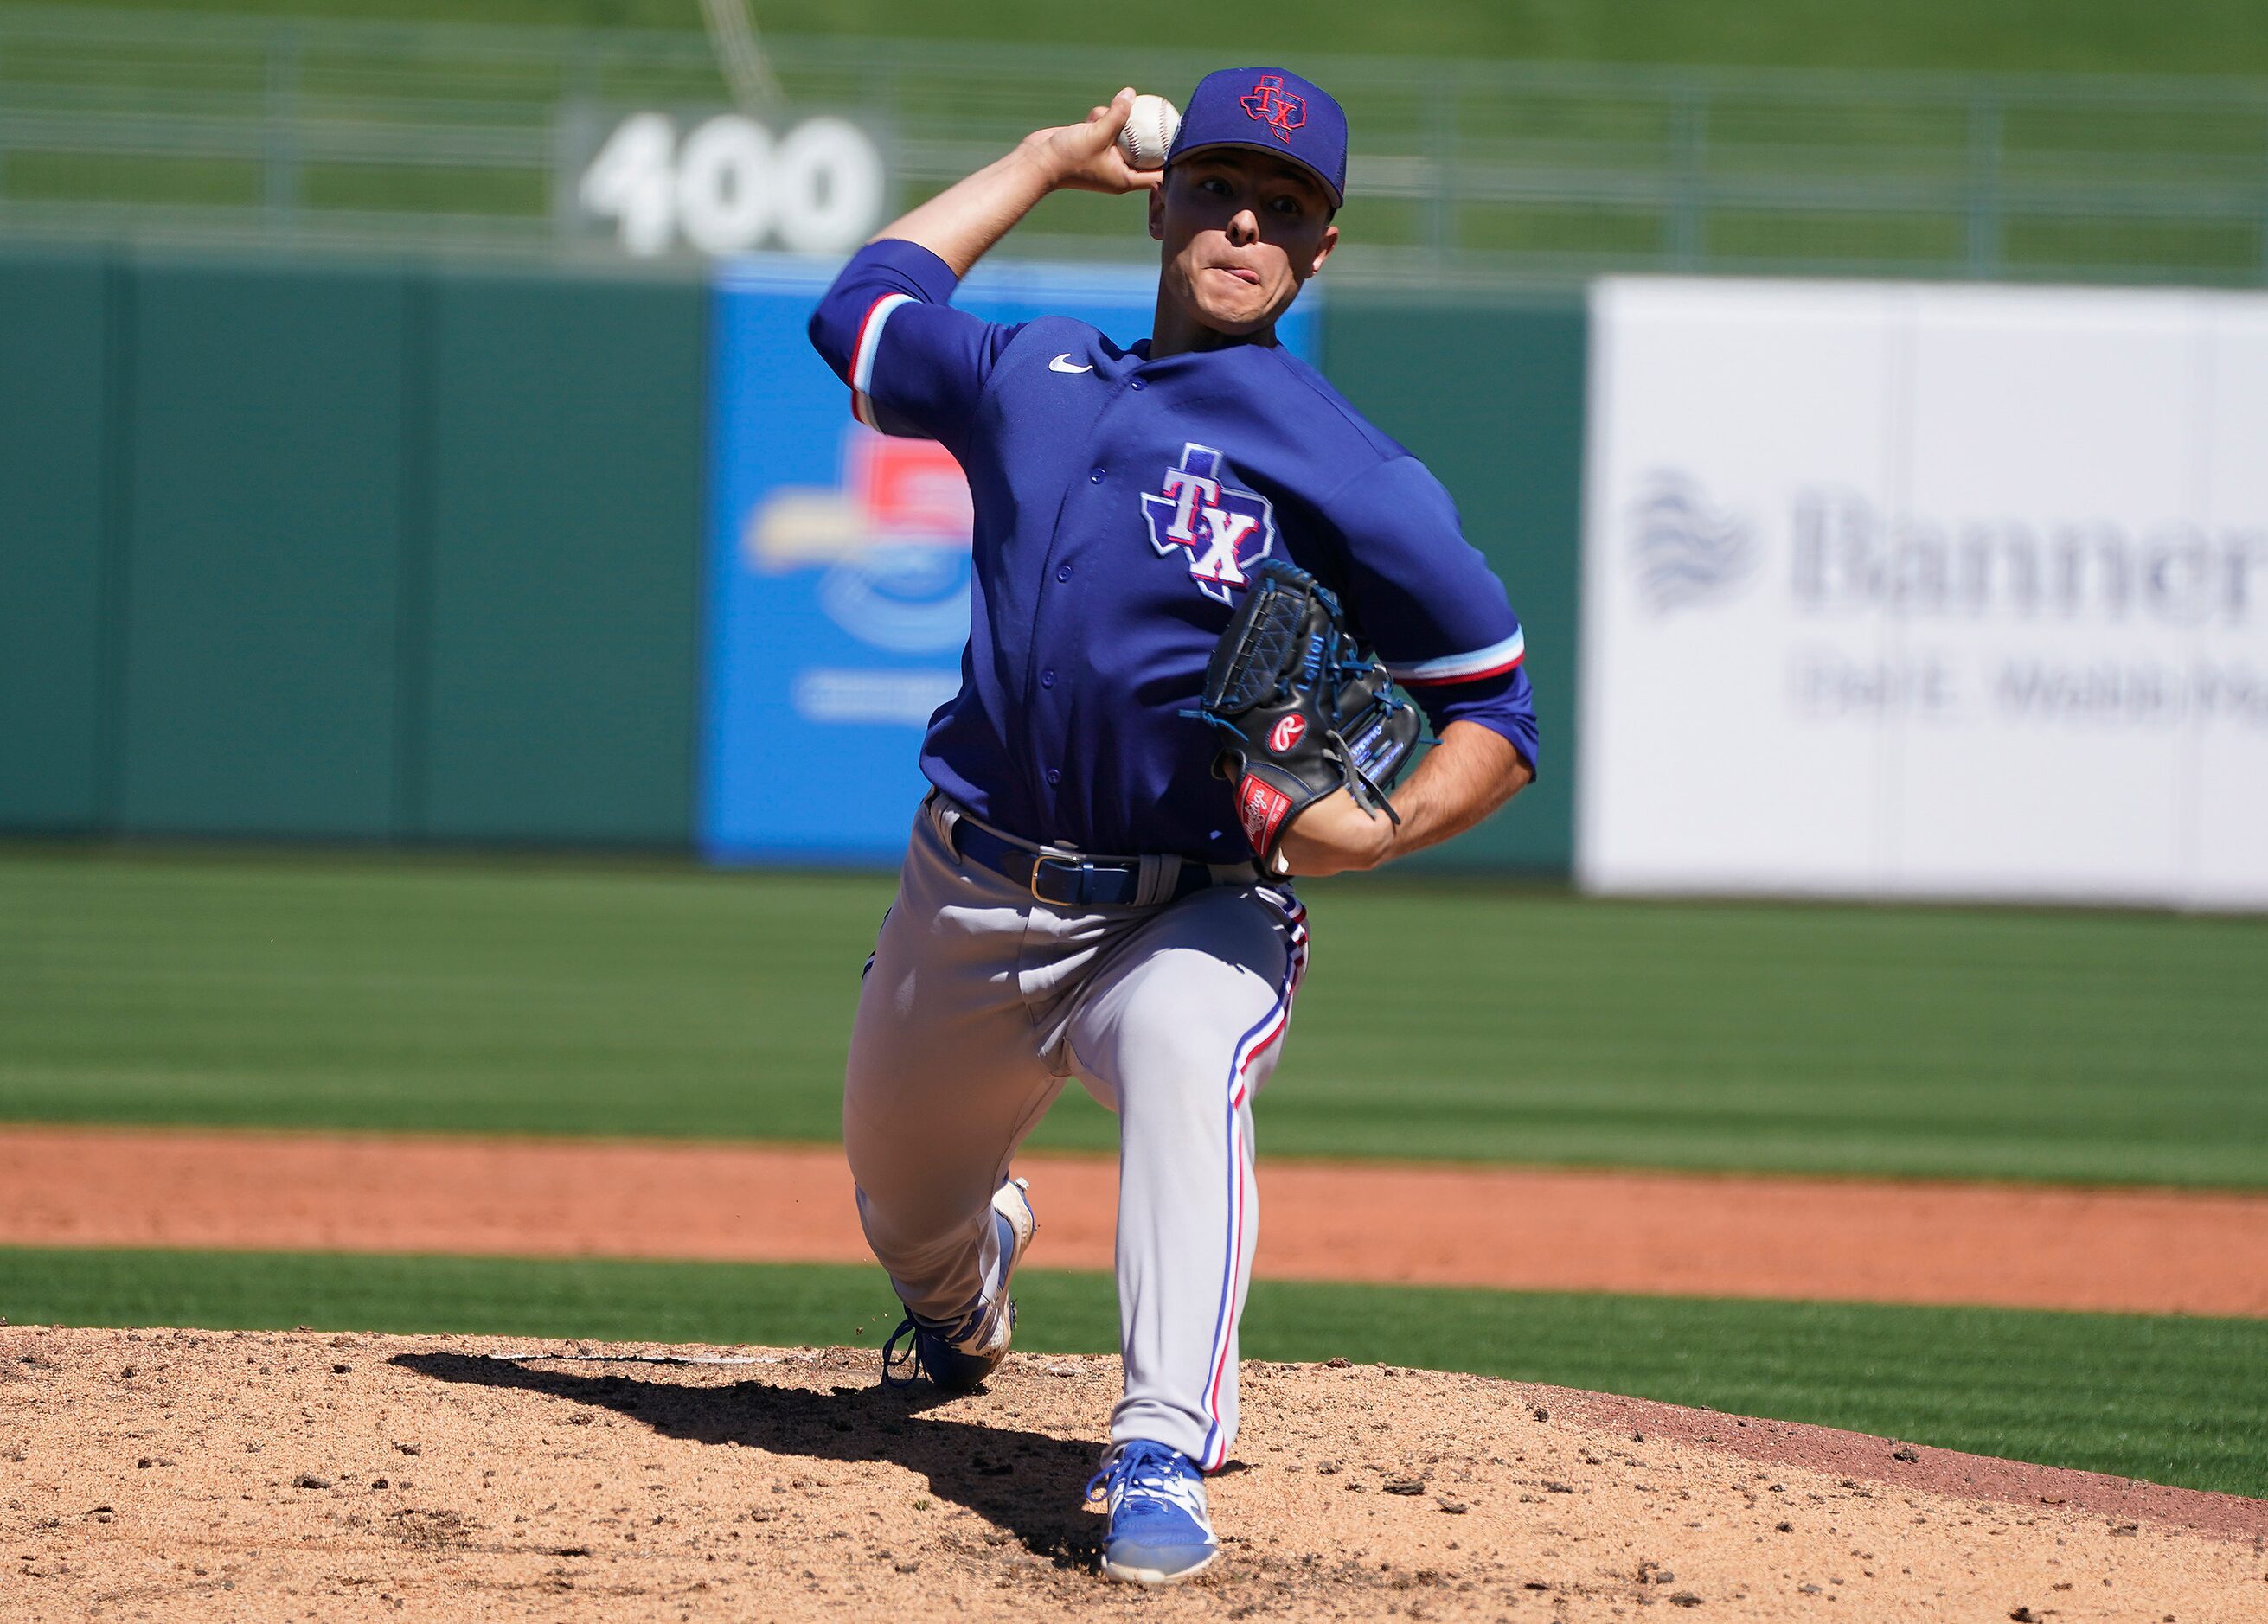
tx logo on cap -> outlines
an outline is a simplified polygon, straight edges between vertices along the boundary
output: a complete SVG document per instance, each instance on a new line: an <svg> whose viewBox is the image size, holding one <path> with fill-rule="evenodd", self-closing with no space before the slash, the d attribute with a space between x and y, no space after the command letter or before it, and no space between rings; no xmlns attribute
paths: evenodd
<svg viewBox="0 0 2268 1624"><path fill-rule="evenodd" d="M1265 123L1278 141L1289 146L1292 130L1304 126L1306 120L1306 99L1296 94L1284 93L1282 76L1262 76L1250 92L1239 99L1248 117Z"/></svg>

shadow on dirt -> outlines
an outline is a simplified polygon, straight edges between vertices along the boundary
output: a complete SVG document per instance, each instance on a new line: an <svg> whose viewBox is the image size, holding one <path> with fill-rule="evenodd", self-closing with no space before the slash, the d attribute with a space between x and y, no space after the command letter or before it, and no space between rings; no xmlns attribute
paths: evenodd
<svg viewBox="0 0 2268 1624"><path fill-rule="evenodd" d="M846 1462L887 1459L923 1476L937 1498L968 1509L1015 1537L1027 1549L1066 1566L1093 1568L1098 1558L1102 1520L1079 1510L1085 1487L1098 1466L1098 1446L1020 1429L924 1415L923 1412L952 1400L924 1384L909 1389L840 1385L822 1393L745 1380L727 1385L688 1385L545 1369L457 1353L399 1354L389 1363L431 1378L480 1386L513 1388L615 1411L665 1436L711 1444L736 1444L783 1455Z"/></svg>

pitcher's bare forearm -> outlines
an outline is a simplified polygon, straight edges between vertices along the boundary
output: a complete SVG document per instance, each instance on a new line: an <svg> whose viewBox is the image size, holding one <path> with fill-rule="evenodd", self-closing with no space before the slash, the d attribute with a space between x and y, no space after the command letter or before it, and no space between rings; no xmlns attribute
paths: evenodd
<svg viewBox="0 0 2268 1624"><path fill-rule="evenodd" d="M1388 856L1395 858L1439 843L1472 828L1497 811L1534 779L1532 771L1514 746L1499 733L1472 721L1453 721L1443 730L1437 746L1424 756L1407 783L1391 797L1401 821L1393 836Z"/></svg>
<svg viewBox="0 0 2268 1624"><path fill-rule="evenodd" d="M964 275L1055 187L1042 158L1026 141L1012 151L905 214L880 232L875 239L912 241L937 254L958 277Z"/></svg>
<svg viewBox="0 0 2268 1624"><path fill-rule="evenodd" d="M1281 836L1279 872L1311 878L1373 869L1392 859L1444 841L1484 820L1532 780L1533 773L1516 748L1498 733L1476 722L1452 721L1404 785L1390 797L1400 822L1367 812L1344 790L1336 791L1300 812Z"/></svg>
<svg viewBox="0 0 2268 1624"><path fill-rule="evenodd" d="M1156 187L1160 172L1133 170L1116 144L1136 93L1122 89L1108 107L1094 108L1084 123L1035 131L1009 153L893 221L873 239L911 241L938 255L958 277L963 276L1049 192L1067 188L1118 194Z"/></svg>

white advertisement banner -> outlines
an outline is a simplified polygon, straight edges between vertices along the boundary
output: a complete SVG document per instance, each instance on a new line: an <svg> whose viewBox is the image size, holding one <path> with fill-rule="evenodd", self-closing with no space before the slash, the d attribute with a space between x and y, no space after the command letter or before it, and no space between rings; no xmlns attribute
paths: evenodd
<svg viewBox="0 0 2268 1624"><path fill-rule="evenodd" d="M1588 889L2159 902L2204 908L2268 907L2268 298L2250 295L1621 278L1594 287L1586 507L1577 871Z"/></svg>

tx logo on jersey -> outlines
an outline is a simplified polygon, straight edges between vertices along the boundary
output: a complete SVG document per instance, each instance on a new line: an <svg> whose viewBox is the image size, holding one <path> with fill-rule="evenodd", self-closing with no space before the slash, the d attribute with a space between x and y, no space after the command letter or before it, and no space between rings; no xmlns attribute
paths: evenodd
<svg viewBox="0 0 2268 1624"><path fill-rule="evenodd" d="M1250 119L1265 123L1273 136L1284 144L1290 145L1291 131L1304 126L1306 111L1304 97L1284 93L1282 76L1262 76L1250 92L1239 99Z"/></svg>
<svg viewBox="0 0 2268 1624"><path fill-rule="evenodd" d="M1189 572L1202 592L1223 603L1232 602L1232 591L1247 585L1248 570L1270 553L1276 537L1271 503L1264 496L1226 485L1223 454L1215 449L1188 442L1178 466L1165 471L1162 494L1143 494L1141 502L1152 543L1160 556L1172 556L1180 549L1189 560Z"/></svg>

